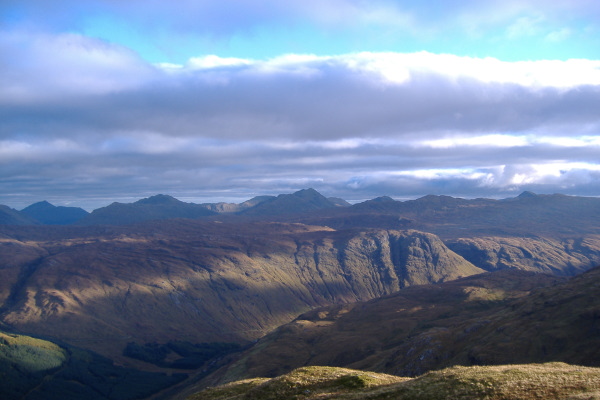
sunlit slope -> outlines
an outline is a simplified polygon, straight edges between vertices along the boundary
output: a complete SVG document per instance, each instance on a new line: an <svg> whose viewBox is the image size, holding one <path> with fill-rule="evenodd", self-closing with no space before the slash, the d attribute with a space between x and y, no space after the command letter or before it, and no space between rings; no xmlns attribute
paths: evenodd
<svg viewBox="0 0 600 400"><path fill-rule="evenodd" d="M432 400L447 399L478 400L483 399L493 400L570 399L600 399L600 368L574 366L562 363L548 363L546 364L512 365L477 367L455 367L429 373L412 379L370 372L328 367L304 367L272 379L261 378L235 382L227 385L209 389L188 397L189 400L213 400L322 399L356 399Z"/></svg>

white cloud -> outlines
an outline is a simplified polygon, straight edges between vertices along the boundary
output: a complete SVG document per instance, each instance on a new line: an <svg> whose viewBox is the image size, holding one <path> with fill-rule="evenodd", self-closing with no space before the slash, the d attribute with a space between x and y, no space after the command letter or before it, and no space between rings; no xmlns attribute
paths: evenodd
<svg viewBox="0 0 600 400"><path fill-rule="evenodd" d="M105 199L113 192L192 194L190 188L221 193L232 188L251 195L314 186L330 195L365 198L385 194L397 196L430 194L480 195L545 184L586 193L600 186L597 156L600 143L600 60L514 62L430 53L359 53L336 56L286 55L266 60L206 56L193 59L186 65L149 65L122 47L76 35L57 35L1 32L0 47L7 62L0 65L2 85L12 90L2 91L0 113L0 183L6 193L25 191L33 192L72 193L74 182L80 194Z"/></svg>
<svg viewBox="0 0 600 400"><path fill-rule="evenodd" d="M0 93L0 101L12 102L38 100L53 101L54 98L70 95L96 95L134 89L145 83L155 75L153 69L128 49L101 41L76 34L64 34L54 35L34 33L0 31L0 52L11 61L0 66L0 79L3 89Z"/></svg>
<svg viewBox="0 0 600 400"><path fill-rule="evenodd" d="M511 147L524 146L529 143L527 138L522 136L517 136L505 134L490 134L492 135L487 135L468 137L450 137L441 139L427 140L415 143L414 146L421 146L437 148L450 148L476 146L492 147Z"/></svg>
<svg viewBox="0 0 600 400"><path fill-rule="evenodd" d="M207 55L202 57L195 57L191 58L188 62L188 67L192 69L209 69L223 67L230 67L250 65L252 62L251 60L229 57L219 57L215 55Z"/></svg>

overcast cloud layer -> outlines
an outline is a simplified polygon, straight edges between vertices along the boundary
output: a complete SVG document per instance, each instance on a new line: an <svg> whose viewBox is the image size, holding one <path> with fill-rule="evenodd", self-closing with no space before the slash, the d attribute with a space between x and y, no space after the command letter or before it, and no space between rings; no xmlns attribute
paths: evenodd
<svg viewBox="0 0 600 400"><path fill-rule="evenodd" d="M6 19L0 34L0 176L0 202L19 209L44 198L57 205L72 204L92 209L117 201L131 201L162 192L187 201L242 201L255 195L284 193L312 186L326 195L358 201L384 195L400 198L413 198L432 193L469 197L500 197L516 195L523 190L598 196L600 191L600 60L590 59L503 61L493 57L471 57L429 52L357 52L335 55L309 55L287 54L265 58L195 55L183 63L147 61L140 52L122 44L63 29L80 20L84 10L73 1L72 20L55 9L44 24L33 10L43 10L43 3L25 2L29 7L13 8L25 16ZM293 17L333 27L344 23L335 8L306 6L312 2L291 2L284 9L279 2L247 2L265 7L204 28L209 36L227 36L251 29L265 19ZM140 6L139 20L164 6L159 2L127 2L89 2L114 16ZM343 0L318 4L337 5L343 14L361 21L369 17L357 12L364 3ZM396 9L393 16L414 30L428 28L413 14ZM223 11L213 2L183 2L181 8L205 7L208 14ZM184 35L189 19L173 15L163 23L183 22L173 35ZM594 3L580 2L572 10L597 14ZM513 15L517 3L508 3L506 14ZM375 2L381 9L395 3ZM558 1L552 13L567 5ZM384 27L388 20L372 22Z"/></svg>

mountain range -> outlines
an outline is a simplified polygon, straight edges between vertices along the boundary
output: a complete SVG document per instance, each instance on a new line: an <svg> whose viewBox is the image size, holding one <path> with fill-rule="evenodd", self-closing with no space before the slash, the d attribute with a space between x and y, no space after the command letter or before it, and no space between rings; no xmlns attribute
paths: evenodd
<svg viewBox="0 0 600 400"><path fill-rule="evenodd" d="M466 199L429 195L415 200L397 201L385 196L352 205L341 199L327 198L313 189L304 189L294 193L275 196L258 196L241 203L209 203L199 204L182 202L169 195L160 194L131 203L115 203L89 212L77 207L57 207L45 201L33 204L20 211L0 205L0 225L124 225L146 221L178 218L197 219L221 219L228 218L281 221L326 226L336 229L360 228L415 229L434 233L443 237L462 237L465 233L472 236L492 235L515 236L563 236L567 234L595 233L600 222L600 198L569 196L559 194L540 195L527 191L516 197L502 200L482 199Z"/></svg>
<svg viewBox="0 0 600 400"><path fill-rule="evenodd" d="M201 386L260 375L273 377L306 365L342 366L410 376L458 364L465 365L558 361L594 365L598 322L597 287L600 258L600 198L524 193L508 200L466 199L432 195L409 201L397 201L385 196L353 205L338 199L325 197L311 188L277 196L259 196L242 203L188 204L167 195L157 195L128 204L115 203L91 212L39 202L21 211L0 206L0 328L8 334L30 336L95 353L122 366L140 371L189 374L179 388L199 380Z"/></svg>
<svg viewBox="0 0 600 400"><path fill-rule="evenodd" d="M45 200L35 203L19 211L6 206L0 206L0 224L9 225L116 225L123 225L152 220L160 220L176 218L196 219L221 214L237 214L262 217L274 215L295 214L336 207L342 207L351 205L344 200L336 198L326 198L313 189L304 189L291 194L282 194L278 196L258 196L238 204L234 203L207 203L199 204L183 202L169 195L160 194L139 200L133 203L123 203L115 202L107 206L94 210L90 213L78 207L55 206Z"/></svg>

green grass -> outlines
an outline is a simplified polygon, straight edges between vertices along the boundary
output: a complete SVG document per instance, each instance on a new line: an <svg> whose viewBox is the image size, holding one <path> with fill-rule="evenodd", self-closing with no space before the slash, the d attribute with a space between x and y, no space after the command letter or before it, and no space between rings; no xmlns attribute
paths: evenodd
<svg viewBox="0 0 600 400"><path fill-rule="evenodd" d="M0 331L0 399L49 400L79 399L98 400L125 400L145 398L186 378L186 374L176 374L169 376L162 373L151 373L117 366L109 359L85 350L62 347L52 342L23 335L8 334Z"/></svg>
<svg viewBox="0 0 600 400"><path fill-rule="evenodd" d="M0 332L0 359L3 363L18 363L19 368L31 373L49 370L60 367L67 359L67 354L65 350L51 342L33 338L28 336L8 334Z"/></svg>
<svg viewBox="0 0 600 400"><path fill-rule="evenodd" d="M454 367L428 373L416 378L404 378L383 374L331 367L303 367L281 376L272 379L260 378L241 381L214 388L207 389L188 398L188 400L263 400L294 399L299 400L347 399L448 400L550 400L555 399L584 400L600 400L600 368L582 367L559 363L547 363L545 364L534 364L474 367Z"/></svg>

